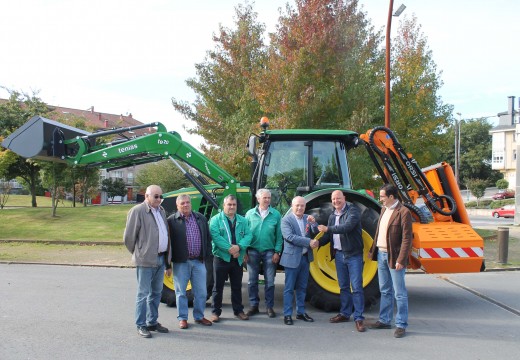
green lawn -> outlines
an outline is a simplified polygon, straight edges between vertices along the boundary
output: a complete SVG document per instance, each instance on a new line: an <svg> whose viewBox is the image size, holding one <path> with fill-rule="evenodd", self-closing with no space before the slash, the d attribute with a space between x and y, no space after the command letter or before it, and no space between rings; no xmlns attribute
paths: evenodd
<svg viewBox="0 0 520 360"><path fill-rule="evenodd" d="M133 205L114 205L82 207L81 205L75 208L68 206L61 206L57 208L56 217L52 217L52 211L51 207L43 208L34 208L30 207L18 208L5 208L0 211L0 240L30 240L53 241L70 241L93 242L101 241L106 242L122 242L127 213Z"/></svg>
<svg viewBox="0 0 520 360"><path fill-rule="evenodd" d="M17 207L32 207L31 201L31 197L27 195L9 195L8 199L5 205L6 208ZM36 199L38 207L51 207L51 197L37 196ZM59 203L58 207L71 207L73 202L69 201L65 201ZM77 207L80 204L76 204Z"/></svg>

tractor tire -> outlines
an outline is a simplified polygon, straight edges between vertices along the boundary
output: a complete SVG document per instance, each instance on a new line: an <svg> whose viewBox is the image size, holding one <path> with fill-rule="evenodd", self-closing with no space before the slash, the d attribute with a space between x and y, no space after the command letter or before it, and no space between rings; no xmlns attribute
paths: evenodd
<svg viewBox="0 0 520 360"><path fill-rule="evenodd" d="M380 210L379 204L372 199L353 190L344 190L348 202L354 203L361 211L364 248L364 259L363 280L365 303L365 310L376 304L380 296L377 272L377 261L373 261L367 257L368 252L372 245L376 233ZM315 260L311 264L306 299L314 307L330 312L340 310L339 287L337 283L337 276L334 262L330 257L330 243L313 251ZM328 189L307 195L307 213L313 215L319 224L327 224L329 216L334 210L330 200L330 195L334 189Z"/></svg>
<svg viewBox="0 0 520 360"><path fill-rule="evenodd" d="M165 304L170 307L176 307L176 297L173 276L168 277L165 273L163 284L163 288L161 298L161 302ZM214 283L213 272L213 256L207 256L205 263L207 274L207 295L206 300L208 300L211 296ZM188 299L188 306L193 306L193 302L194 298L191 288L191 284L189 282L186 294Z"/></svg>
<svg viewBox="0 0 520 360"><path fill-rule="evenodd" d="M161 298L161 302L165 304L169 307L176 307L176 294L174 290L170 289L167 285L163 284L163 288ZM193 306L193 301L194 297L193 296L191 288L190 290L187 290L188 306Z"/></svg>

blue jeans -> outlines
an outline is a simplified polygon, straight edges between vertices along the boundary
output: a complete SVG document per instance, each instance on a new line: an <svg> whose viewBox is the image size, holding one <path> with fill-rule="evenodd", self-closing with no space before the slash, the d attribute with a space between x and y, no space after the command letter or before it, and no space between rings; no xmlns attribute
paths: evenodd
<svg viewBox="0 0 520 360"><path fill-rule="evenodd" d="M285 268L285 286L283 296L284 316L291 316L293 311L293 307L294 291L296 294L296 306L297 314L305 314L305 301L306 291L309 274L309 262L307 256L302 256L299 266L296 268Z"/></svg>
<svg viewBox="0 0 520 360"><path fill-rule="evenodd" d="M187 260L187 262L181 263L173 263L173 273L176 297L176 303L178 314L177 320L188 320L188 299L186 293L186 289L189 280L191 282L192 291L194 296L193 309L193 318L196 320L201 320L204 316L204 311L207 297L206 278L206 268L205 263L199 260Z"/></svg>
<svg viewBox="0 0 520 360"><path fill-rule="evenodd" d="M350 257L346 257L345 253L341 251L337 251L335 257L335 261L338 281L340 288L340 300L341 304L340 313L346 317L350 317L354 308L354 320L364 320L363 314L364 308L364 296L362 275L363 271L363 255L361 254Z"/></svg>
<svg viewBox="0 0 520 360"><path fill-rule="evenodd" d="M268 250L264 252L258 252L257 250L249 248L248 253L248 261L247 266L249 278L248 283L248 290L250 305L252 307L259 307L259 290L258 281L261 261L263 263L263 267L265 283L265 296L266 308L274 308L275 277L277 264L272 262L272 258L274 254L274 250Z"/></svg>
<svg viewBox="0 0 520 360"><path fill-rule="evenodd" d="M137 280L137 290L135 314L136 326L151 326L157 324L158 314L158 308L160 303L163 286L165 266L164 256L157 256L157 266L153 267L136 266Z"/></svg>
<svg viewBox="0 0 520 360"><path fill-rule="evenodd" d="M385 324L391 324L394 306L394 296L397 309L395 320L396 327L405 328L408 326L408 300L407 291L405 283L405 275L406 269L398 270L390 269L388 262L388 254L378 250L378 276L381 295L379 321Z"/></svg>

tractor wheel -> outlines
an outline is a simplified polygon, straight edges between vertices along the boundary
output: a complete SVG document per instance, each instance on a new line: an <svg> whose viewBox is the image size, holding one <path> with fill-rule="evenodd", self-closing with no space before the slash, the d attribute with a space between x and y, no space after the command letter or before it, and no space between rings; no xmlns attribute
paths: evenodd
<svg viewBox="0 0 520 360"><path fill-rule="evenodd" d="M337 281L337 275L334 261L330 258L330 244L314 250L314 260L311 264L306 299L315 307L330 312L340 310L339 287ZM373 200L354 191L344 191L347 195L347 201L353 203L360 208L362 221L362 233L364 248L363 282L365 302L365 308L368 309L376 303L380 295L377 272L377 261L370 260L367 255L373 243L380 211L379 205ZM319 224L327 224L327 220L333 209L330 199L330 195L333 189L310 194L307 198L308 207L306 212L313 215Z"/></svg>
<svg viewBox="0 0 520 360"><path fill-rule="evenodd" d="M161 298L161 302L165 304L170 307L176 307L176 297L174 284L173 279L173 275L168 277L165 273L163 284L163 288ZM188 283L187 291L186 293L188 300L188 306L193 306L193 296L190 283Z"/></svg>

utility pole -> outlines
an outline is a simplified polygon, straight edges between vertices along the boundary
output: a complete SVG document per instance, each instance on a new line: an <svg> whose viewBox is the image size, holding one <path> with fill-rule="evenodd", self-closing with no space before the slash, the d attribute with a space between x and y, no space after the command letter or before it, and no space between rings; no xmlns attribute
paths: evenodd
<svg viewBox="0 0 520 360"><path fill-rule="evenodd" d="M385 127L390 128L390 67L391 45L391 39L390 37L391 31L392 16L398 17L405 9L406 7L403 3L393 14L393 0L390 0L386 32L386 47L385 54L386 58L385 65Z"/></svg>
<svg viewBox="0 0 520 360"><path fill-rule="evenodd" d="M460 169L460 129L462 120L461 116L461 112L456 114L460 117L459 118L458 122L455 118L454 137L455 137L454 146L455 168L455 174L456 182L460 189L459 173Z"/></svg>

